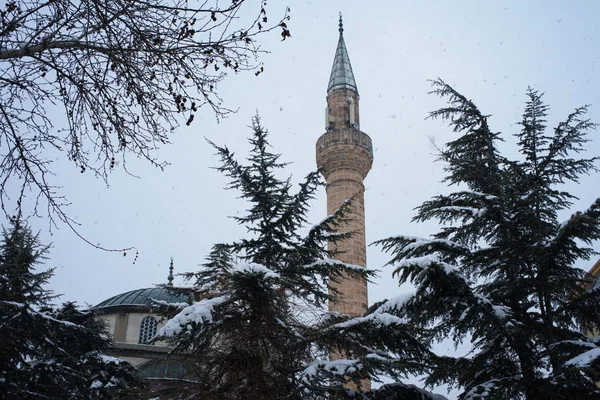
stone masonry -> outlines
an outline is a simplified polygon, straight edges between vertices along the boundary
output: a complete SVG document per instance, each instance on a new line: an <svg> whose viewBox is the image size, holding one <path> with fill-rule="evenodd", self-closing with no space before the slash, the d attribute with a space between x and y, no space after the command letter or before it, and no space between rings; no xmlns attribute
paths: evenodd
<svg viewBox="0 0 600 400"><path fill-rule="evenodd" d="M351 199L351 213L347 216L349 220L340 227L341 232L354 232L350 238L338 243L336 247L330 246L330 250L337 250L341 253L336 257L343 262L366 267L366 249L364 203L364 188L363 181L371 167L373 159L371 139L367 135L357 129L349 127L345 129L334 129L322 135L317 142L317 165L321 168L327 183L327 211L329 215L335 212L346 200ZM364 279L352 278L346 278L342 281L333 285L342 295L339 302L330 305L330 310L354 316L361 315L367 310L368 303L367 284Z"/></svg>

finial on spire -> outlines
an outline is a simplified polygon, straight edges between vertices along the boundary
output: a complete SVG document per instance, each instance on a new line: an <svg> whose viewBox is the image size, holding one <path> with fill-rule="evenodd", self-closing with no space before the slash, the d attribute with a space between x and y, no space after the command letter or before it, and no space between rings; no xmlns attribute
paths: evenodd
<svg viewBox="0 0 600 400"><path fill-rule="evenodd" d="M344 29L343 28L342 14L340 10L339 15L339 30L341 36L342 34Z"/></svg>
<svg viewBox="0 0 600 400"><path fill-rule="evenodd" d="M174 278L173 273L174 268L173 263L173 257L171 257L170 265L169 270L168 281L167 286L173 286L173 282Z"/></svg>

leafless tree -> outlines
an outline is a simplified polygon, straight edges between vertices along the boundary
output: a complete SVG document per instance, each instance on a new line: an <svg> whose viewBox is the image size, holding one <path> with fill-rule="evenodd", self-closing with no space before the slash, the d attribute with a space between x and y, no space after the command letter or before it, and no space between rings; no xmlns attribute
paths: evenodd
<svg viewBox="0 0 600 400"><path fill-rule="evenodd" d="M191 124L200 107L209 107L218 119L231 111L221 103L215 86L230 72L253 71L257 76L263 69L257 57L261 51L255 41L256 35L278 29L283 39L290 36L286 23L289 9L274 23L268 20L264 0L46 0L14 0L6 3L0 15L0 204L6 215L24 212L48 215L52 227L60 221L75 230L75 223L64 210L68 202L54 183L51 161L57 154L65 156L83 173L88 171L105 180L118 161L124 165L128 155L140 156L161 169L166 164L153 155L155 149L168 142L170 133L182 123ZM33 197L31 209L23 212L25 197Z"/></svg>

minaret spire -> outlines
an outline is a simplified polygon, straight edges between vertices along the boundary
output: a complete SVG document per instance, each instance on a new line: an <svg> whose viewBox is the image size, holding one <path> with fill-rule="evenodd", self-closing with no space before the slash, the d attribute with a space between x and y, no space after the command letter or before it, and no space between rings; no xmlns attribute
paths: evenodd
<svg viewBox="0 0 600 400"><path fill-rule="evenodd" d="M168 286L172 287L173 285L174 276L173 273L174 268L173 263L173 257L171 257L169 270L169 274L167 279L168 281L167 286Z"/></svg>
<svg viewBox="0 0 600 400"><path fill-rule="evenodd" d="M340 89L347 89L352 90L358 94L357 86L354 77L348 54L344 40L343 33L344 30L341 12L339 13L339 32L340 34L332 68L327 91L329 95L333 90Z"/></svg>

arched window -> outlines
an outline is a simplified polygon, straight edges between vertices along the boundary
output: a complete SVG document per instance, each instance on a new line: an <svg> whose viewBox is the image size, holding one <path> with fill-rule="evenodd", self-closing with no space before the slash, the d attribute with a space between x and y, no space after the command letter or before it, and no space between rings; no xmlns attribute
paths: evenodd
<svg viewBox="0 0 600 400"><path fill-rule="evenodd" d="M157 320L151 316L147 316L142 320L140 328L139 343L142 344L148 344L149 340L155 336L157 332Z"/></svg>

